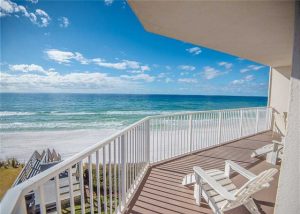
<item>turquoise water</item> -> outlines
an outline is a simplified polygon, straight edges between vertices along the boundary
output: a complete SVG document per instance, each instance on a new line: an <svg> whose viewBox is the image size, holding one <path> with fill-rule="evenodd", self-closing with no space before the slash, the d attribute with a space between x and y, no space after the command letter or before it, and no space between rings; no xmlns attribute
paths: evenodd
<svg viewBox="0 0 300 214"><path fill-rule="evenodd" d="M1 103L0 108L0 132L27 131L60 130L93 129L120 128L128 125L148 115L164 114L173 113L179 111L193 111L222 109L263 106L267 105L267 97L249 97L227 96L205 96L183 95L125 95L109 94L105 95L93 94L8 94L2 93L0 96Z"/></svg>

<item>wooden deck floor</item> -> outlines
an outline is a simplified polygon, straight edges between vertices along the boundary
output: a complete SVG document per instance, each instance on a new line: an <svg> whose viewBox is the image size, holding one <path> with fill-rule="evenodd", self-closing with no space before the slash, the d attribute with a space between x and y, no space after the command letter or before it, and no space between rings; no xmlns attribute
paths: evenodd
<svg viewBox="0 0 300 214"><path fill-rule="evenodd" d="M231 160L241 165L256 174L266 169L274 166L265 162L265 160L249 157L253 150L271 142L272 136L272 132L268 132L247 138L214 148L189 155L167 162L154 166L147 173L137 193L128 207L127 213L159 213L163 214L168 213L184 213L186 214L213 213L204 201L200 207L196 205L193 196L193 188L188 188L181 185L183 176L192 172L193 166L199 166L206 169L218 168L224 170L224 160ZM254 195L255 202L262 213L273 213L275 203L278 178L279 173L277 173L276 178L271 184L270 188L260 191ZM236 186L240 187L246 181L241 175L235 175L232 179ZM237 214L250 213L242 206L227 212ZM280 169L278 165L274 167Z"/></svg>

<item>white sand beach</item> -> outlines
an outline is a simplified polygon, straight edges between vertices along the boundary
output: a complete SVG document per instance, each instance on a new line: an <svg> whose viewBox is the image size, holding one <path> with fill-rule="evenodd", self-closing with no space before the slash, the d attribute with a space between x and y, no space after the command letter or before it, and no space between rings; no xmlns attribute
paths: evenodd
<svg viewBox="0 0 300 214"><path fill-rule="evenodd" d="M62 155L63 159L67 158L80 151L87 148L87 147L99 142L105 138L119 131L115 129L102 129L98 130L92 129L83 129L81 130L59 131L50 131L28 132L22 132L0 133L0 159L15 157L20 161L27 161L31 154L36 150L40 152L44 149L51 148L49 149L54 149Z"/></svg>

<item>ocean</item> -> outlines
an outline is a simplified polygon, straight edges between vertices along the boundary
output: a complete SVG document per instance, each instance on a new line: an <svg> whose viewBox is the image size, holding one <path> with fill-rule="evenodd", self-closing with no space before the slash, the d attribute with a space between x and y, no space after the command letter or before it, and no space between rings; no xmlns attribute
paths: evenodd
<svg viewBox="0 0 300 214"><path fill-rule="evenodd" d="M40 150L48 148L55 148L61 153L63 157L67 157L97 142L123 128L149 115L166 114L177 112L210 110L265 106L267 105L267 97L217 96L179 95L134 95L112 94L24 94L0 93L0 134L1 146L0 150L1 154L0 158L15 157L25 161L35 149Z"/></svg>
<svg viewBox="0 0 300 214"><path fill-rule="evenodd" d="M121 128L149 115L166 114L182 111L194 111L224 109L247 107L267 106L267 97L249 97L227 96L202 96L180 95L136 95L98 94L0 94L1 105L0 108L0 131L4 132L66 130L87 129Z"/></svg>

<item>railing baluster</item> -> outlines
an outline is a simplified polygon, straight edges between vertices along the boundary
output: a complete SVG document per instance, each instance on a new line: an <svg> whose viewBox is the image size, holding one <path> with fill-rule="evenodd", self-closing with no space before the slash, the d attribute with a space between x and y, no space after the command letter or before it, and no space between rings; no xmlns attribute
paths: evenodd
<svg viewBox="0 0 300 214"><path fill-rule="evenodd" d="M106 172L106 147L107 146L103 147L103 161L102 165L103 171L102 169L103 175L102 173L103 181L103 186L104 196L103 194L104 200L104 208L103 206L105 214L107 213L107 188L106 177L107 179Z"/></svg>
<svg viewBox="0 0 300 214"><path fill-rule="evenodd" d="M61 206L60 191L60 185L59 174L55 176L55 180L56 196L56 209L57 213L61 213Z"/></svg>
<svg viewBox="0 0 300 214"><path fill-rule="evenodd" d="M122 199L121 197L122 203L122 207L125 207L126 203L126 169L127 171L126 166L126 142L125 137L123 134L121 137L121 156L122 172L122 178L121 182L122 188Z"/></svg>
<svg viewBox="0 0 300 214"><path fill-rule="evenodd" d="M110 143L108 148L109 150L109 190L110 206L110 213L112 214L112 182L111 178L112 180L111 165L111 145Z"/></svg>
<svg viewBox="0 0 300 214"><path fill-rule="evenodd" d="M79 177L80 175L79 179L80 185L81 203L81 214L85 214L85 204L84 191L84 187L83 172L83 163L82 159L79 163Z"/></svg>
<svg viewBox="0 0 300 214"><path fill-rule="evenodd" d="M119 203L119 210L120 214L122 210L121 197L121 169L122 165L121 154L121 137L119 137L118 140L118 162L119 160L118 169L118 193L119 197L118 195Z"/></svg>
<svg viewBox="0 0 300 214"><path fill-rule="evenodd" d="M256 119L255 132L256 134L258 131L259 117L259 110L260 109L256 108Z"/></svg>
<svg viewBox="0 0 300 214"><path fill-rule="evenodd" d="M90 200L90 212L93 213L94 213L94 209L93 196L93 184L92 169L92 159L91 155L89 155L88 160L89 167L88 171L89 175L89 184Z"/></svg>
<svg viewBox="0 0 300 214"><path fill-rule="evenodd" d="M116 174L117 170L117 163L116 148L116 140L113 141L114 149L114 155L113 153L114 159L114 205L115 205L114 207L116 213L117 211L117 172Z"/></svg>
<svg viewBox="0 0 300 214"><path fill-rule="evenodd" d="M192 116L190 113L189 118L188 134L189 148L189 152L192 152Z"/></svg>
<svg viewBox="0 0 300 214"><path fill-rule="evenodd" d="M46 214L45 198L44 195L44 184L43 184L41 185L40 185L38 189L39 193L40 205L40 210L41 214Z"/></svg>
<svg viewBox="0 0 300 214"><path fill-rule="evenodd" d="M240 112L240 119L239 134L239 138L243 137L242 136L243 128L243 109L241 109Z"/></svg>
<svg viewBox="0 0 300 214"><path fill-rule="evenodd" d="M69 167L68 171L69 185L69 192L70 202L70 206L71 214L75 214L75 210L74 197L73 182L72 167Z"/></svg>
<svg viewBox="0 0 300 214"><path fill-rule="evenodd" d="M96 177L97 193L97 206L98 214L101 214L101 205L100 184L101 186L100 181L100 159L99 150L97 150L96 153Z"/></svg>

